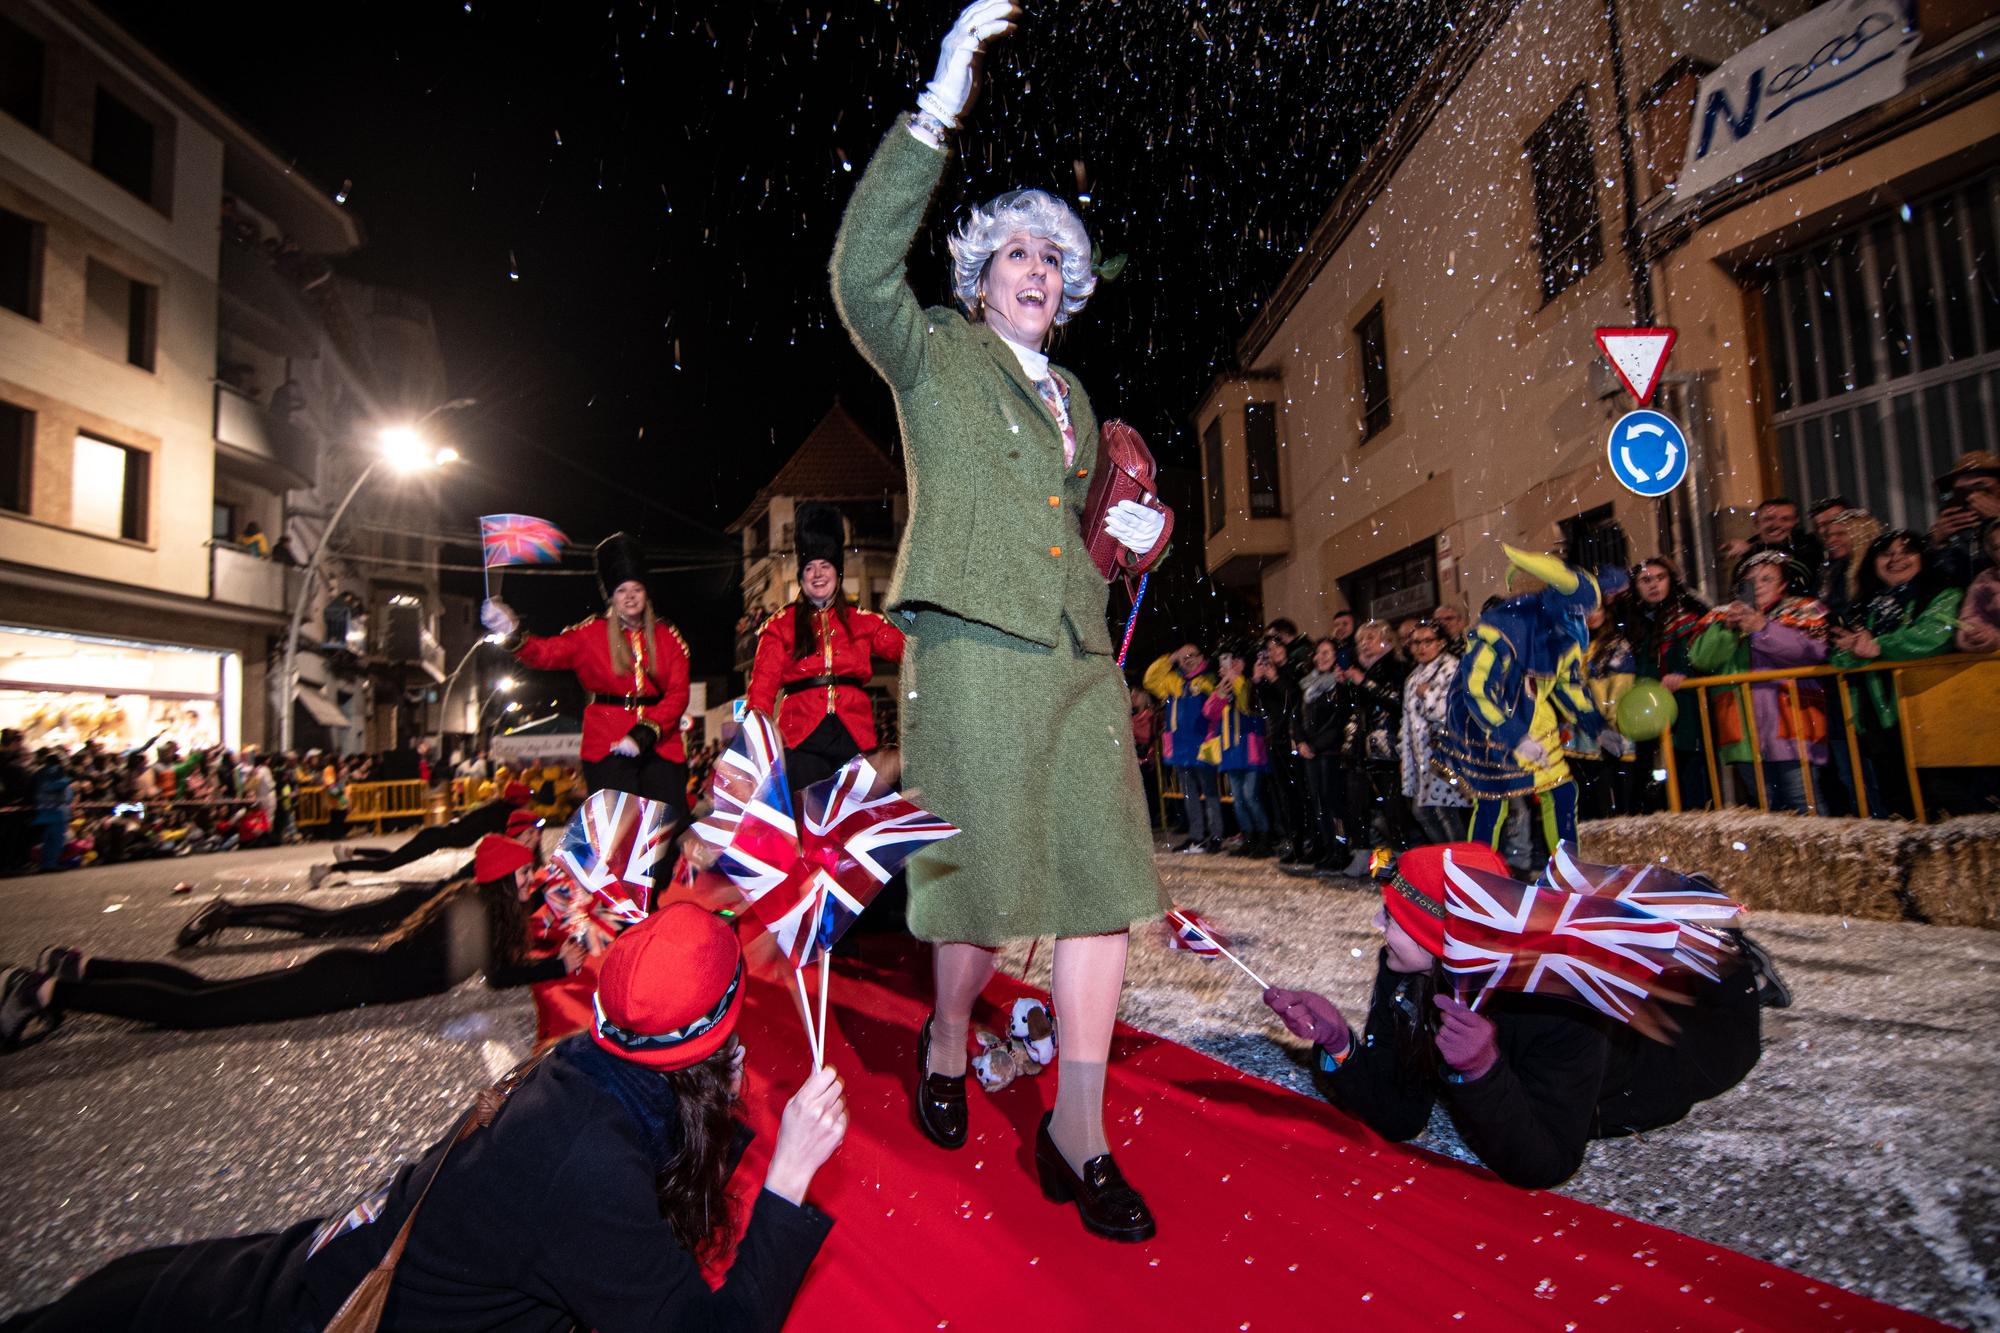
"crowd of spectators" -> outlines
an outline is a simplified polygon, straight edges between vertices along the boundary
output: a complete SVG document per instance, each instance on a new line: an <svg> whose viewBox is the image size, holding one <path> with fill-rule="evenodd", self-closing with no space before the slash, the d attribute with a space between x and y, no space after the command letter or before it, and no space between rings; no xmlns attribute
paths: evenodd
<svg viewBox="0 0 2000 1333"><path fill-rule="evenodd" d="M117 751L90 740L73 747L30 747L21 731L0 731L0 875L265 846L312 837L344 839L353 785L370 782L467 780L453 802L461 806L492 798L499 786L518 775L478 754L450 771L430 764L426 743L378 754L334 755L314 749L294 756L214 746L185 752L171 739ZM558 768L537 777L548 790L546 805L555 806L568 792L567 770ZM317 815L302 825L300 794L313 791Z"/></svg>
<svg viewBox="0 0 2000 1333"><path fill-rule="evenodd" d="M1687 586L1673 561L1661 556L1594 571L1605 600L1590 616L1583 680L1600 713L1615 726L1619 699L1640 680L1658 681L1676 702L1672 728L1614 755L1571 728L1562 737L1584 819L1669 809L1669 759L1681 810L1737 805L1828 815L1912 816L1966 814L2000 809L2000 768L1922 768L1919 793L1910 791L1894 683L1870 664L2000 649L2000 457L1974 452L1939 479L1939 518L1929 531L1892 530L1839 495L1818 500L1804 514L1789 497L1768 497L1754 511L1755 536L1720 548L1731 595L1711 606ZM1460 606L1439 605L1426 617L1360 623L1343 609L1316 639L1280 617L1253 642L1185 646L1153 663L1132 695L1133 736L1156 812L1161 769L1172 772L1186 819L1176 852L1276 858L1293 873L1362 875L1374 850L1465 838L1471 800L1436 748L1474 629ZM1517 867L1536 863L1528 801L1515 801L1501 849ZM1688 688L1687 682L1732 673L1844 667L1855 674ZM1227 791L1237 834L1227 837L1222 794ZM1860 764L1847 743L1849 705Z"/></svg>

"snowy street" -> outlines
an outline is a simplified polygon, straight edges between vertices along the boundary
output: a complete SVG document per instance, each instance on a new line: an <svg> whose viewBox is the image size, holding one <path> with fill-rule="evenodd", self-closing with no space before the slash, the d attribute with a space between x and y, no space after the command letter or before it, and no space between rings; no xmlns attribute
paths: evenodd
<svg viewBox="0 0 2000 1333"><path fill-rule="evenodd" d="M1678 1125L1639 1140L1596 1144L1565 1194L1711 1240L1960 1325L2000 1329L1991 1275L2000 1263L2000 1150L1991 1131L1996 1055L1979 1037L2000 1019L2000 936L1987 932L1765 912L1752 921L1797 996L1793 1009L1766 1012L1766 1057L1744 1084ZM526 1052L533 1026L527 997L470 983L437 999L307 1021L192 1034L145 1031L117 1021L75 1015L47 1042L0 1060L0 1152L12 1165L10 1208L0 1227L0 1310L46 1300L81 1272L132 1248L279 1225L333 1206L443 1129L471 1091ZM171 953L172 932L210 894L353 902L380 887L302 888L322 845L151 863L0 882L1 957L28 962L44 944L62 942L109 954L173 959L217 975L280 966L306 952L274 935L237 933L182 956ZM1177 903L1202 910L1276 984L1321 988L1358 1020L1373 962L1373 895L1346 881L1288 879L1266 862L1162 856L1162 874ZM1168 953L1154 934L1135 942L1122 1017L1309 1095L1292 1043L1231 966ZM1423 1142L1446 1153L1457 1146L1441 1120ZM450 870L449 855L406 871L415 880ZM1047 945L1037 951L1029 979L1046 985Z"/></svg>

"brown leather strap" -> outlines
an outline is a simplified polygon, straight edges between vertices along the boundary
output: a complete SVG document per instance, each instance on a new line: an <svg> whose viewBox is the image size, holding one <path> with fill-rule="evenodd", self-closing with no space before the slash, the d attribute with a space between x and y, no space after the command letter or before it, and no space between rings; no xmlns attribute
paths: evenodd
<svg viewBox="0 0 2000 1333"><path fill-rule="evenodd" d="M477 1092L473 1106L465 1113L433 1172L384 1256L348 1297L325 1326L325 1333L375 1333L383 1313L395 1270L405 1250L417 1216L429 1192L436 1183L454 1148L478 1129L490 1125L509 1096L552 1049L552 1044L529 1057L490 1087Z"/></svg>

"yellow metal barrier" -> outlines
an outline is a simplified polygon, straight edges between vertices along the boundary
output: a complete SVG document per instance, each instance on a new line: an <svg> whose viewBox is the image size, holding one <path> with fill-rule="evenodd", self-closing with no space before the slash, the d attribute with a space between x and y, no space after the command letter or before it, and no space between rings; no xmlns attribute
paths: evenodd
<svg viewBox="0 0 2000 1333"><path fill-rule="evenodd" d="M428 815L427 787L422 780L352 783L346 789L348 799L347 824L371 823L378 835L386 821L408 819L424 820ZM332 801L326 788L305 788L297 792L296 821L300 827L323 826L331 821Z"/></svg>
<svg viewBox="0 0 2000 1333"><path fill-rule="evenodd" d="M2000 754L2000 656L1989 654L1954 654L1904 661L1882 661L1855 668L1818 667L1757 671L1687 678L1675 694L1693 693L1700 721L1701 746L1713 799L1720 801L1721 788L1709 697L1712 687L1738 687L1745 740L1750 746L1758 809L1768 810L1764 762L1748 685L1782 681L1796 717L1802 716L1799 681L1831 677L1841 705L1842 735L1826 739L1846 748L1856 789L1853 794L1862 818L1870 817L1856 719L1858 694L1852 687L1851 677L1889 672L1900 721L1900 747L1917 822L1927 819L1918 771L1923 768L1992 765ZM1671 811L1682 810L1674 746L1669 735L1661 747ZM1796 748L1810 811L1817 814L1816 785L1810 777L1809 745Z"/></svg>

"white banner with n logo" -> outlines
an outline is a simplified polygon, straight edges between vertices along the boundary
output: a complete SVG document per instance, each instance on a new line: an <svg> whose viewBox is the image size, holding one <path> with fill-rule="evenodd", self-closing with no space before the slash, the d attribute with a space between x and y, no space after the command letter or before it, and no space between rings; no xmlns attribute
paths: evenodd
<svg viewBox="0 0 2000 1333"><path fill-rule="evenodd" d="M1904 90L1908 62L1919 41L1913 0L1831 0L1738 52L1701 81L1697 94L1684 168L1677 182L1677 194L1684 200L1732 177L1778 151L1897 94Z"/></svg>

